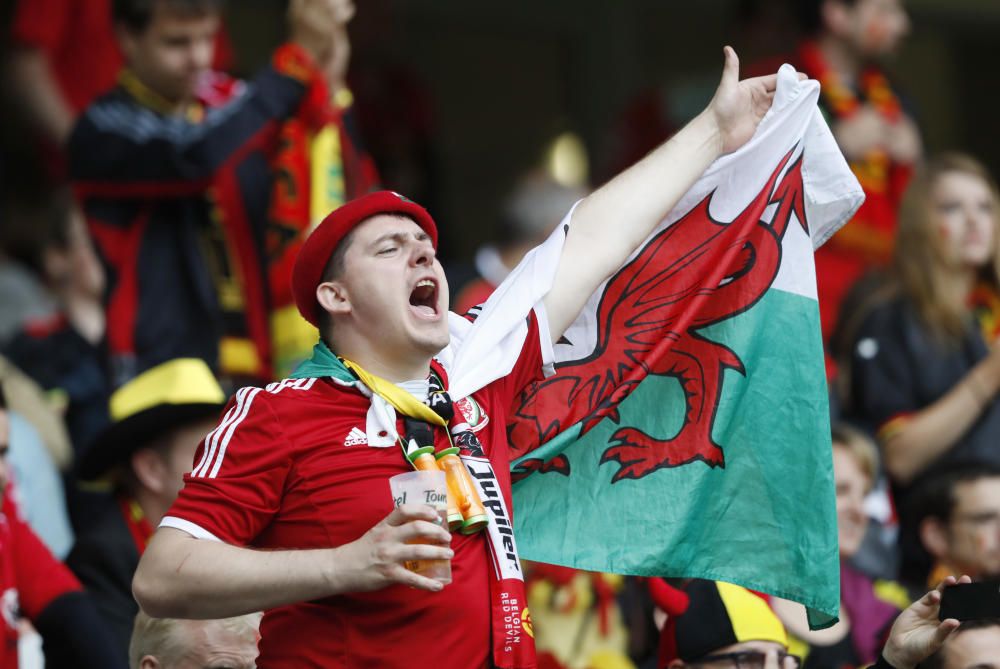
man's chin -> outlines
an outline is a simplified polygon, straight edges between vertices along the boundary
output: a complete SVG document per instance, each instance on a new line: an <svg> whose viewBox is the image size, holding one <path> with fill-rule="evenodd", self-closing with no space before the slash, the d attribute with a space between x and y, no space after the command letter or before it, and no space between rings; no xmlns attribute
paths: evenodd
<svg viewBox="0 0 1000 669"><path fill-rule="evenodd" d="M415 346L423 353L430 357L434 357L447 347L450 342L450 334L446 332L442 335L432 336L427 336L419 338L414 341Z"/></svg>

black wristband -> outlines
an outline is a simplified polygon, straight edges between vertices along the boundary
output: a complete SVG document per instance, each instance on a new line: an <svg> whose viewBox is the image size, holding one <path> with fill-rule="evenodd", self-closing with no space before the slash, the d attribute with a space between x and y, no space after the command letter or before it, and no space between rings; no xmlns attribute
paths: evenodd
<svg viewBox="0 0 1000 669"><path fill-rule="evenodd" d="M869 669L897 669L892 665L885 659L883 654L880 654L877 660Z"/></svg>

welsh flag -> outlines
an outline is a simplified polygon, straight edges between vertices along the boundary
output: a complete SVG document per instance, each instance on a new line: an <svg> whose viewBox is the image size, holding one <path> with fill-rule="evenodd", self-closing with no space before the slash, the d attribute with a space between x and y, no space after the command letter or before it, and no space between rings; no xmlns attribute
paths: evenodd
<svg viewBox="0 0 1000 669"><path fill-rule="evenodd" d="M839 612L839 572L829 418L813 253L860 206L864 196L817 108L819 83L799 80L787 65L780 73L775 103L748 145L716 161L626 264L601 287L555 349L557 374L525 389L508 425L513 459L516 535L524 558L594 571L723 580L804 603L814 628L831 624Z"/></svg>

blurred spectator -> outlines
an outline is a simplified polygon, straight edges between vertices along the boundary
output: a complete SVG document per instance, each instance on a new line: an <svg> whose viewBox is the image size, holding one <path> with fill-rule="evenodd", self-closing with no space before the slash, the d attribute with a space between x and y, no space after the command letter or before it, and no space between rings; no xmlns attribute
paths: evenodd
<svg viewBox="0 0 1000 669"><path fill-rule="evenodd" d="M483 303L524 256L527 252L544 241L577 201L586 195L583 189L561 185L544 173L536 172L523 177L503 205L500 236L496 243L487 244L478 249L474 258L476 277L456 287L453 311L464 314L471 307Z"/></svg>
<svg viewBox="0 0 1000 669"><path fill-rule="evenodd" d="M215 620L154 619L140 611L136 617L129 647L129 669L213 669L221 667L228 669L254 669L259 631L260 614L249 614L237 617Z"/></svg>
<svg viewBox="0 0 1000 669"><path fill-rule="evenodd" d="M919 664L920 669L996 669L1000 655L1000 618L964 621L949 637L939 651Z"/></svg>
<svg viewBox="0 0 1000 669"><path fill-rule="evenodd" d="M127 64L117 87L88 107L69 138L70 174L83 201L90 228L108 272L107 320L115 386L156 364L177 357L200 357L235 382L270 380L272 363L265 258L279 253L287 240L285 228L268 224L271 165L280 122L298 116L311 128L319 125L329 102L322 67L332 52L330 35L338 14L329 0L297 0L289 6L291 41L275 51L273 62L252 82L235 81L210 70L222 0L122 0L114 5L117 35Z"/></svg>
<svg viewBox="0 0 1000 669"><path fill-rule="evenodd" d="M16 5L12 29L12 40L15 46L10 65L18 87L20 101L44 138L54 145L61 145L67 138L75 119L95 97L111 88L122 67L122 56L116 43L111 16L112 0L19 0ZM231 50L223 32L217 40L215 66L226 70L231 63Z"/></svg>
<svg viewBox="0 0 1000 669"><path fill-rule="evenodd" d="M23 326L26 321L33 319L48 318L57 311L57 304L45 287L40 274L36 269L39 250L43 243L41 231L45 229L42 199L47 196L39 194L33 197L21 197L17 191L26 185L22 183L9 183L0 181L0 275L0 346L5 345Z"/></svg>
<svg viewBox="0 0 1000 669"><path fill-rule="evenodd" d="M70 525L62 480L57 469L34 427L17 413L10 411L8 415L10 430L10 442L13 447L9 457L9 464L13 474L13 480L17 482L16 491L11 494L17 502L23 518L51 552L59 559L65 558L73 544L73 532Z"/></svg>
<svg viewBox="0 0 1000 669"><path fill-rule="evenodd" d="M0 650L0 667L18 667L18 640L24 617L29 619L44 639L48 667L125 667L108 649L110 642L107 632L100 623L92 603L81 591L80 584L66 568L50 553L24 521L11 493L8 458L10 429L4 392L0 385L0 495L3 499L0 511L0 611L3 622L3 641Z"/></svg>
<svg viewBox="0 0 1000 669"><path fill-rule="evenodd" d="M617 597L623 586L624 577L615 575L590 572L542 563L524 562L526 592L540 665L549 669L635 669L628 656L629 633L624 624Z"/></svg>
<svg viewBox="0 0 1000 669"><path fill-rule="evenodd" d="M1000 387L1000 347L992 346L1000 331L1000 235L998 231L1000 204L996 185L982 166L967 155L947 154L930 161L915 177L903 201L894 263L887 286L868 293L867 304L849 317L853 322L843 328L851 342L846 413L877 434L900 517L903 569L918 547L906 497L914 480L944 464L972 460L1000 464L1000 404L995 400ZM923 581L923 574L904 573L904 579Z"/></svg>
<svg viewBox="0 0 1000 669"><path fill-rule="evenodd" d="M912 590L918 592L949 575L966 574L974 580L1000 579L1000 465L993 463L969 463L954 465L939 472L915 489L912 497L913 515L922 545L933 562L920 564L923 580L910 582Z"/></svg>
<svg viewBox="0 0 1000 669"><path fill-rule="evenodd" d="M851 565L850 560L860 548L869 523L864 504L866 496L870 493L877 473L877 454L875 445L863 434L844 425L836 425L832 433L834 473L838 526L838 539L841 562L841 601L839 623L824 630L810 631L806 624L805 610L801 605L780 599L773 600L771 604L793 637L792 646L804 659L805 669L849 669L875 662L892 622L901 609L910 604L901 586L881 581L873 581Z"/></svg>
<svg viewBox="0 0 1000 669"><path fill-rule="evenodd" d="M832 336L842 302L849 288L865 271L887 265L891 258L900 198L923 151L919 130L884 67L884 61L896 51L909 30L909 21L901 0L795 0L805 37L795 52L754 64L749 74L773 73L782 62L790 62L822 85L820 106L845 156L865 191L866 199L856 216L816 252L816 267L824 340Z"/></svg>
<svg viewBox="0 0 1000 669"><path fill-rule="evenodd" d="M58 413L47 399L42 388L4 357L0 354L0 382L7 388L9 405L11 409L26 419L39 434L55 465L63 472L69 471L73 462L73 452L65 426Z"/></svg>
<svg viewBox="0 0 1000 669"><path fill-rule="evenodd" d="M683 588L689 599L686 610L679 615L669 616L662 629L659 667L675 669L691 666L713 665L762 668L767 669L797 669L800 664L799 657L787 654L788 640L782 623L763 598L739 586L717 581L692 580Z"/></svg>
<svg viewBox="0 0 1000 669"><path fill-rule="evenodd" d="M99 435L80 461L79 472L82 479L111 476L116 484L117 505L97 519L79 536L67 563L94 599L102 616L116 637L115 649L124 662L138 606L130 593L132 577L149 537L183 485L183 474L191 470L195 449L203 437L213 429L225 401L225 396L206 364L198 359L177 359L150 369L120 388L111 398L110 407L113 423Z"/></svg>
<svg viewBox="0 0 1000 669"><path fill-rule="evenodd" d="M33 255L32 266L43 278L59 309L47 317L28 318L21 330L5 348L5 352L15 364L44 388L54 404L62 409L75 453L79 454L85 446L107 422L107 403L110 392L110 383L105 342L105 321L102 299L105 282L102 268L89 237L81 211L67 188L52 193L45 216L39 221L44 241Z"/></svg>

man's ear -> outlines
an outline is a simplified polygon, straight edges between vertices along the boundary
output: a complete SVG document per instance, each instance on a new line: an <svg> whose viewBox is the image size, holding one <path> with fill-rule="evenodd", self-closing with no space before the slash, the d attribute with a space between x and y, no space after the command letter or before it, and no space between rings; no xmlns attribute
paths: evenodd
<svg viewBox="0 0 1000 669"><path fill-rule="evenodd" d="M919 528L919 534L921 542L931 555L937 559L941 559L947 554L949 542L947 529L944 524L939 518L929 517L921 521Z"/></svg>
<svg viewBox="0 0 1000 669"><path fill-rule="evenodd" d="M320 306L327 312L332 315L342 315L350 313L351 309L351 305L348 293L345 286L338 281L329 281L319 284L316 289L316 298Z"/></svg>
<svg viewBox="0 0 1000 669"><path fill-rule="evenodd" d="M163 458L156 450L149 448L139 448L131 455L130 462L133 473L137 480L145 487L155 493L162 493L166 488L166 479L168 475L167 467Z"/></svg>
<svg viewBox="0 0 1000 669"><path fill-rule="evenodd" d="M141 660L139 665L139 669L161 669L161 665L157 658L153 656L149 655L145 655Z"/></svg>

